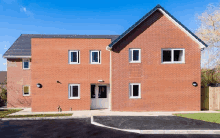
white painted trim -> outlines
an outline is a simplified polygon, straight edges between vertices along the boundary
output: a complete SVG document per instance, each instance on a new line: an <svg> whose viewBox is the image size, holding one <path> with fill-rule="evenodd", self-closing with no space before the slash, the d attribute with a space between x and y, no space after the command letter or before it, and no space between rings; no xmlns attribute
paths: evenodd
<svg viewBox="0 0 220 138"><path fill-rule="evenodd" d="M191 34L177 22L167 14L166 13L165 11L164 11L160 8L157 9L160 11L172 22L185 33L193 40L197 43L199 44L200 48L204 48L207 47L203 44Z"/></svg>
<svg viewBox="0 0 220 138"><path fill-rule="evenodd" d="M109 101L109 109L111 112L112 108L112 55L111 57L112 51L110 51L110 79L109 77L110 81L110 88Z"/></svg>
<svg viewBox="0 0 220 138"><path fill-rule="evenodd" d="M101 64L101 56L102 58L101 54L101 50L90 50L90 64ZM93 62L92 59L92 53L94 52L98 52L98 62ZM100 63L99 60L99 51L100 53Z"/></svg>
<svg viewBox="0 0 220 138"><path fill-rule="evenodd" d="M129 55L129 59L130 57L131 56L131 59L129 61L129 63L141 63L141 49L139 48L130 48L129 50L129 54L132 54L130 55ZM138 50L139 52L139 60L137 61L133 61L133 52L134 50ZM131 52L130 53L130 51L131 51Z"/></svg>
<svg viewBox="0 0 220 138"><path fill-rule="evenodd" d="M140 99L141 97L141 83L129 83L129 99ZM132 96L133 94L133 85L139 85L139 93L138 91L139 95L140 96ZM132 86L132 89L130 89L130 86ZM132 93L130 96L130 91Z"/></svg>
<svg viewBox="0 0 220 138"><path fill-rule="evenodd" d="M68 53L69 59L68 57L69 61L69 64L80 64L80 50L69 50L69 55ZM71 62L71 52L76 52L77 54L77 61L75 62ZM78 60L79 58L79 62ZM78 55L78 53L79 53L79 54Z"/></svg>
<svg viewBox="0 0 220 138"><path fill-rule="evenodd" d="M30 85L22 85L22 88L23 96L30 96ZM24 94L24 87L27 86L29 87L29 94L27 95Z"/></svg>
<svg viewBox="0 0 220 138"><path fill-rule="evenodd" d="M30 59L28 58L23 58L22 61L22 69L25 70L29 70L30 68ZM24 68L24 60L28 60L28 66L29 64L28 68Z"/></svg>
<svg viewBox="0 0 220 138"><path fill-rule="evenodd" d="M68 99L80 99L80 84L69 84L68 87ZM70 86L78 86L78 97L71 97L71 96L70 93L71 95L70 90Z"/></svg>
<svg viewBox="0 0 220 138"><path fill-rule="evenodd" d="M163 48L165 49L161 49L161 64L184 64L185 62L185 49L183 48ZM183 52L183 58L182 56L183 60L181 61L174 61L174 50L182 50ZM167 51L165 50L171 50L171 62L163 62L163 51Z"/></svg>
<svg viewBox="0 0 220 138"><path fill-rule="evenodd" d="M31 56L3 56L3 58L31 58Z"/></svg>

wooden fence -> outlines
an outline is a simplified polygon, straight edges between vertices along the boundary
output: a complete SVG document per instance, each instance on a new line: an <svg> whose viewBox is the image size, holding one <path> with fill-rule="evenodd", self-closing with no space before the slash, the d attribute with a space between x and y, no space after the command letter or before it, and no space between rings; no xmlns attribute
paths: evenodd
<svg viewBox="0 0 220 138"><path fill-rule="evenodd" d="M209 87L205 88L201 88L201 109L206 110L220 110L220 87Z"/></svg>

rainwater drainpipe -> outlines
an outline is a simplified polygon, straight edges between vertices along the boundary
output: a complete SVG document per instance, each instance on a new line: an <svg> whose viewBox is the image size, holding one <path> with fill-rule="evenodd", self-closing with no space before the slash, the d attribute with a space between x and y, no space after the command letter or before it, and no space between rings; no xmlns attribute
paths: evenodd
<svg viewBox="0 0 220 138"><path fill-rule="evenodd" d="M112 55L112 47L111 49L108 45L106 48L106 50L110 51L110 79L109 77L110 81L109 79L110 83L110 91L109 104L109 109L111 112L112 108L112 61L111 57L112 59L111 53Z"/></svg>

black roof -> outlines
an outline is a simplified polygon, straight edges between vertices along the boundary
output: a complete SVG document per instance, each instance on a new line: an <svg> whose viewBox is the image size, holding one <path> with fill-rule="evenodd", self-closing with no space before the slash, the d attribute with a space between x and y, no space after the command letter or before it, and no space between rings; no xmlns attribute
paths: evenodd
<svg viewBox="0 0 220 138"><path fill-rule="evenodd" d="M161 6L159 4L155 7L149 12L145 15L139 20L129 28L116 39L112 42L111 43L110 45L109 43L109 47L111 48L125 36L136 27L143 21L147 18L153 13L157 10L160 9L161 9L173 19L179 24L187 31L193 36L200 42L207 47L207 44L206 44L193 33L180 22L167 11Z"/></svg>
<svg viewBox="0 0 220 138"><path fill-rule="evenodd" d="M94 39L111 39L111 41L113 41L120 35L59 35L55 34L53 35L35 34L21 34L20 36L12 45L4 54L3 57L8 56L31 56L31 38L77 38Z"/></svg>

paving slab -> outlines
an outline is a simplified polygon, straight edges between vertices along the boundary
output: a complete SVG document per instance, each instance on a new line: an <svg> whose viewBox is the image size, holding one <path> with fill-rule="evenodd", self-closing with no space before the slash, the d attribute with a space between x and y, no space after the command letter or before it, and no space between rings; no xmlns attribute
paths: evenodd
<svg viewBox="0 0 220 138"><path fill-rule="evenodd" d="M191 119L181 117L173 116L93 116L93 121L106 126L113 127L121 129L140 130L220 130L220 124Z"/></svg>

